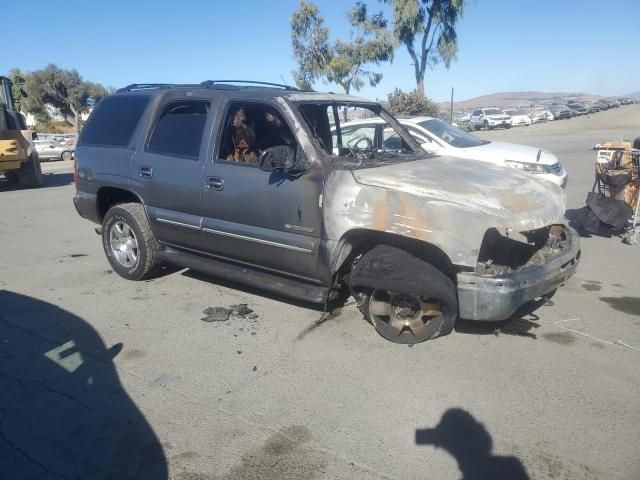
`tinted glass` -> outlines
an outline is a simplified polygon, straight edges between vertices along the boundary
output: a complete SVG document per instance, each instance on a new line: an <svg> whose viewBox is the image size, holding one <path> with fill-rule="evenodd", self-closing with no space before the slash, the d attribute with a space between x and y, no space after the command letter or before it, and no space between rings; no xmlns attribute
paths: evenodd
<svg viewBox="0 0 640 480"><path fill-rule="evenodd" d="M86 145L120 147L124 147L128 145L135 129L149 101L149 97L140 95L117 95L103 98L95 108L88 123L84 128L80 137L79 145Z"/></svg>
<svg viewBox="0 0 640 480"><path fill-rule="evenodd" d="M147 146L147 151L166 155L193 158L199 158L200 146L209 108L209 103L202 101L175 102L166 107L156 124Z"/></svg>

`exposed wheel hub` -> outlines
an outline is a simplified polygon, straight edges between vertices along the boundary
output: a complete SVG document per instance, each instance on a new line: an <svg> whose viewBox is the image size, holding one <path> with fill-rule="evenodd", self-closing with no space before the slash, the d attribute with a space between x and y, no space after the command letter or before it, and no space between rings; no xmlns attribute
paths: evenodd
<svg viewBox="0 0 640 480"><path fill-rule="evenodd" d="M401 343L417 343L429 339L433 335L434 319L442 316L444 308L441 301L411 295L394 293L381 290L374 290L369 299L368 308L369 317L376 330L384 337L394 342Z"/></svg>
<svg viewBox="0 0 640 480"><path fill-rule="evenodd" d="M413 319L420 310L420 303L414 298L410 296L405 295L401 295L394 298L393 306L393 310L396 316L400 319L410 320Z"/></svg>

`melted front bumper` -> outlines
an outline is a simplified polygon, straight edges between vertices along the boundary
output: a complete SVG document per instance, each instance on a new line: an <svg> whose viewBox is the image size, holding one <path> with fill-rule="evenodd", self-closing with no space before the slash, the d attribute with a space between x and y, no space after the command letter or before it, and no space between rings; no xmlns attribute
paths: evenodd
<svg viewBox="0 0 640 480"><path fill-rule="evenodd" d="M490 276L471 272L462 272L457 275L458 289L459 317L463 319L487 321L498 321L508 319L521 306L527 302L545 295L553 291L569 279L576 271L580 257L580 248L579 237L576 231L569 227L565 227L567 240L561 253L551 259L545 264L538 266L529 266L506 274Z"/></svg>

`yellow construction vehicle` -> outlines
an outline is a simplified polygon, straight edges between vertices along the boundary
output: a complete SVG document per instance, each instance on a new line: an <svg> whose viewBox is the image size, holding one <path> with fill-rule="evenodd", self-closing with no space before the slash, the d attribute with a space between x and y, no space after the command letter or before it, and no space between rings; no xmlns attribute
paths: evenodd
<svg viewBox="0 0 640 480"><path fill-rule="evenodd" d="M40 160L34 146L34 133L27 128L24 118L21 113L15 110L10 80L0 75L0 175L4 174L8 182L15 185L25 187L41 187L43 182Z"/></svg>

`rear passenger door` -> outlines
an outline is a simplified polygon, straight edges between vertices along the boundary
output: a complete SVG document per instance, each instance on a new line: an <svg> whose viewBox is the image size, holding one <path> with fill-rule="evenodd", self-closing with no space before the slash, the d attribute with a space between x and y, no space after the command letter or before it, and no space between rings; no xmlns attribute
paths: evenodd
<svg viewBox="0 0 640 480"><path fill-rule="evenodd" d="M201 182L202 170L208 145L204 132L210 130L210 99L180 98L175 97L164 100L157 110L147 134L143 139L132 161L131 168L131 181L133 189L138 192L145 203L152 228L158 240L179 246L190 246L197 245L200 235L201 211Z"/></svg>

